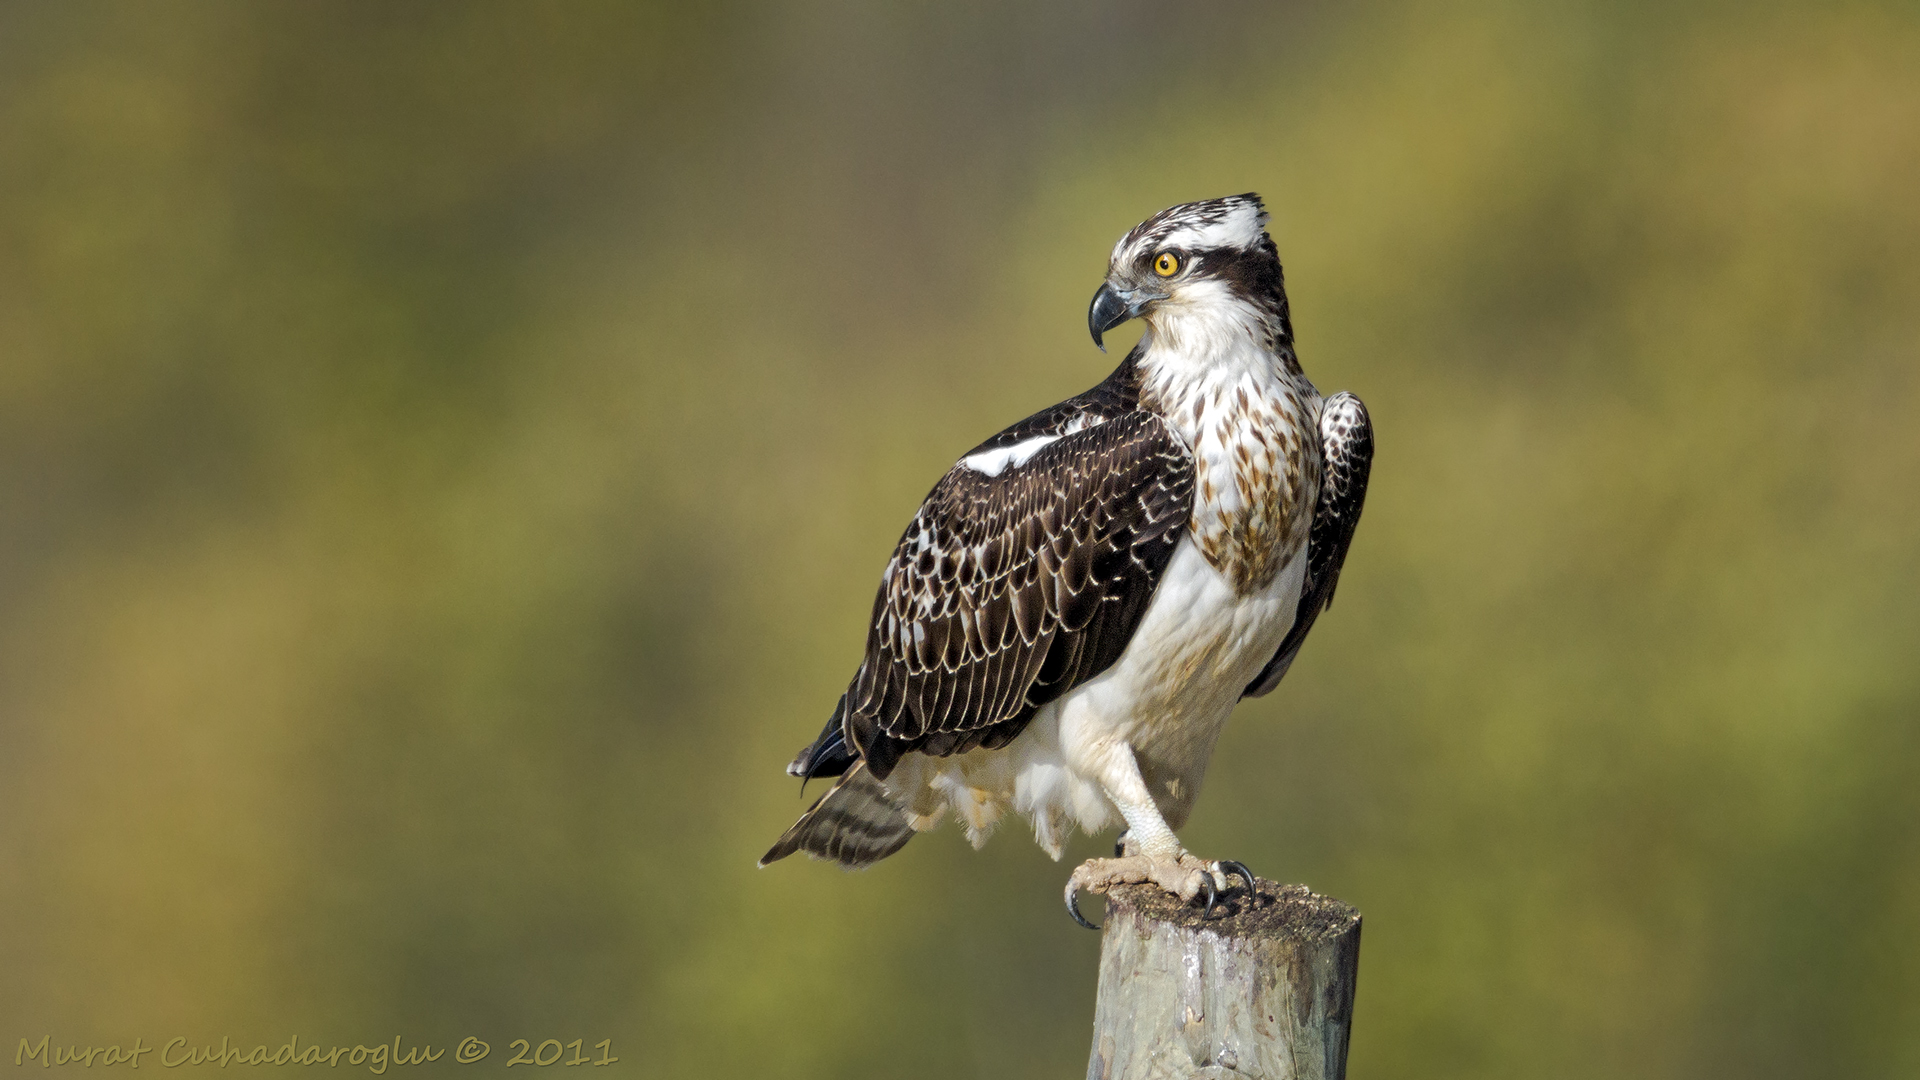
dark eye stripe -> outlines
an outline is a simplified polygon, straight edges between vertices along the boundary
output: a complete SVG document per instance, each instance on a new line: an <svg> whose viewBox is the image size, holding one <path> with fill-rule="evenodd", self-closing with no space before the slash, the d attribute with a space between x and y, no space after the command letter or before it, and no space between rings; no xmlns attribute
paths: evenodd
<svg viewBox="0 0 1920 1080"><path fill-rule="evenodd" d="M1282 268L1272 242L1269 238L1253 249L1225 247L1204 249L1189 253L1192 262L1182 263L1194 280L1221 280L1239 297L1271 310L1284 323L1288 322ZM1285 332L1291 338L1291 328L1287 325Z"/></svg>

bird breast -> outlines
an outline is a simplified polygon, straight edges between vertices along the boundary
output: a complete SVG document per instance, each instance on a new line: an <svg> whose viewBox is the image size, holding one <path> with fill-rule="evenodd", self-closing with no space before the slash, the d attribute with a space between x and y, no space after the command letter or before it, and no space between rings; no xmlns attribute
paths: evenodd
<svg viewBox="0 0 1920 1080"><path fill-rule="evenodd" d="M1306 540L1319 479L1319 459L1305 435L1312 430L1314 391L1266 365L1222 365L1195 377L1159 387L1156 404L1188 444L1196 459L1195 502L1189 525L1197 549L1241 597L1264 591Z"/></svg>

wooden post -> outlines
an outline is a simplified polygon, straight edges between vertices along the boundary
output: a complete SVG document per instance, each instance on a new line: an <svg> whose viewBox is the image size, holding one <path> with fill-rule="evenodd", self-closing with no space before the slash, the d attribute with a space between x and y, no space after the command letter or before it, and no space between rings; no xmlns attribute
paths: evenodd
<svg viewBox="0 0 1920 1080"><path fill-rule="evenodd" d="M1242 891L1230 894L1203 923L1199 906L1187 906L1153 885L1118 886L1108 894L1089 1080L1139 1080L1195 1077L1210 1080L1343 1080L1357 977L1361 917L1353 907L1298 886L1280 886L1262 879L1253 903Z"/></svg>

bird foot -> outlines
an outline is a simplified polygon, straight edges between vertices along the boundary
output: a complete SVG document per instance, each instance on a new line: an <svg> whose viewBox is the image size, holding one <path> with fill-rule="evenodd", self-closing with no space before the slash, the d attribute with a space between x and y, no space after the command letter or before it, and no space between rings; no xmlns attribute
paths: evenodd
<svg viewBox="0 0 1920 1080"><path fill-rule="evenodd" d="M1232 861L1208 862L1183 851L1173 858L1156 858L1145 855L1126 855L1108 859L1091 859L1077 867L1070 876L1064 894L1070 916L1084 928L1099 929L1081 915L1076 904L1080 891L1104 894L1116 885L1151 882L1184 902L1191 902L1204 892L1207 903L1202 918L1209 917L1220 893L1227 891L1229 874L1243 879L1250 897L1256 890L1254 876L1243 864Z"/></svg>

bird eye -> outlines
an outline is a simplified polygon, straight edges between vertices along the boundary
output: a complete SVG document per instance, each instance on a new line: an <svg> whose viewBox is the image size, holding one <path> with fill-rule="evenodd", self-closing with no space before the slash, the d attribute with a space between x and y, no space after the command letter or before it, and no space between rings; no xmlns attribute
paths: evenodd
<svg viewBox="0 0 1920 1080"><path fill-rule="evenodd" d="M1181 264L1179 257L1171 251L1162 251L1156 258L1153 264L1153 270L1159 277L1171 277L1179 271Z"/></svg>

